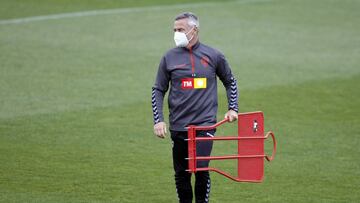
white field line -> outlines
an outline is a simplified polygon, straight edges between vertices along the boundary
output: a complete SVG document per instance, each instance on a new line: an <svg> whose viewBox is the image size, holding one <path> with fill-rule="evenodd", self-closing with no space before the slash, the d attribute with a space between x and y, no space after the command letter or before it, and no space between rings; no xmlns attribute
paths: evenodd
<svg viewBox="0 0 360 203"><path fill-rule="evenodd" d="M212 7L230 3L245 4L265 2L273 1L271 0L236 0L238 1L222 2L192 3L182 4L168 5L158 6L138 7L128 8L110 9L106 9L86 11L63 13L48 15L37 16L21 18L9 19L4 20L0 20L0 25L20 24L39 21L54 20L67 18L71 18L91 16L108 15L117 14L130 13L150 11L160 11L174 9L200 8L205 7Z"/></svg>

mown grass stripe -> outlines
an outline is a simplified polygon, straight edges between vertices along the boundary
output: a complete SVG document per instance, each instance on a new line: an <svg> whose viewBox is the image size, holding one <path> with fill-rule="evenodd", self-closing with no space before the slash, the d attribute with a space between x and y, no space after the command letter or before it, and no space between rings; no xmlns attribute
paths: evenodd
<svg viewBox="0 0 360 203"><path fill-rule="evenodd" d="M2 20L0 20L0 25L20 24L39 21L54 20L68 18L84 17L91 16L108 15L139 12L150 11L159 11L172 9L191 8L209 7L218 6L219 4L234 3L251 3L268 2L272 0L239 0L232 2L218 2L196 3L179 4L173 5L154 6L140 7L127 8L109 9L105 9L86 11L77 12L63 13L48 15L37 16L21 18Z"/></svg>

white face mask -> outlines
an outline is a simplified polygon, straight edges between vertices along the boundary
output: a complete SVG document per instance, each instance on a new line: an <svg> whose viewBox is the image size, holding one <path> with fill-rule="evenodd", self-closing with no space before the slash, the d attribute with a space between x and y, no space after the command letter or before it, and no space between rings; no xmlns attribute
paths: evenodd
<svg viewBox="0 0 360 203"><path fill-rule="evenodd" d="M188 40L187 35L187 34L191 32L194 27L188 32L186 33L176 31L174 34L174 40L177 47L186 47L189 43L189 41L191 41L194 36L189 40Z"/></svg>

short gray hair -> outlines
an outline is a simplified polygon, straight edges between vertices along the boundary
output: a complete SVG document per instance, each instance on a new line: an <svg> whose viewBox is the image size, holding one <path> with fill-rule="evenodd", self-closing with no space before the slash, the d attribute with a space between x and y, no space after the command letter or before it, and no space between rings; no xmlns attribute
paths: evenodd
<svg viewBox="0 0 360 203"><path fill-rule="evenodd" d="M198 18L194 13L188 12L184 12L180 14L175 17L175 21L183 19L188 19L188 25L193 27L194 26L198 28L199 28L199 22Z"/></svg>

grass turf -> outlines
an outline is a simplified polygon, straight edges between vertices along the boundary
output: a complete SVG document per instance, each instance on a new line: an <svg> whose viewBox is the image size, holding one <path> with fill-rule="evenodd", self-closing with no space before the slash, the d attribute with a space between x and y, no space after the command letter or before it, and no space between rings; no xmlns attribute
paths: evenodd
<svg viewBox="0 0 360 203"><path fill-rule="evenodd" d="M23 17L28 17L36 15L45 15L57 13L70 12L74 12L90 10L99 9L109 9L131 7L147 6L160 5L172 5L182 3L189 3L209 1L216 1L214 0L179 0L175 1L159 0L135 0L137 1L129 0L84 0L61 0L57 1L51 0L1 0L0 3L1 4L0 11L0 19L9 19Z"/></svg>
<svg viewBox="0 0 360 203"><path fill-rule="evenodd" d="M278 155L272 164L266 164L265 182L261 184L243 184L235 183L213 173L211 202L359 202L359 142L360 104L359 39L360 27L358 22L360 3L356 1L279 1L248 3L237 2L206 4L202 7L169 8L161 12L149 11L46 21L0 26L0 160L0 202L176 202L170 151L171 145L169 140L158 140L152 134L152 125L150 93L158 62L164 51L173 46L171 29L172 17L181 10L194 10L201 18L201 41L222 50L228 58L238 79L241 93L240 108L242 112L260 110L265 112L266 128L274 130L279 143ZM220 99L219 118L227 108L224 91L220 88ZM229 143L219 143L214 150L214 154L229 151ZM232 162L212 162L217 166L230 169ZM232 131L230 126L218 132L225 135ZM23 15L19 12L13 12L15 17Z"/></svg>

